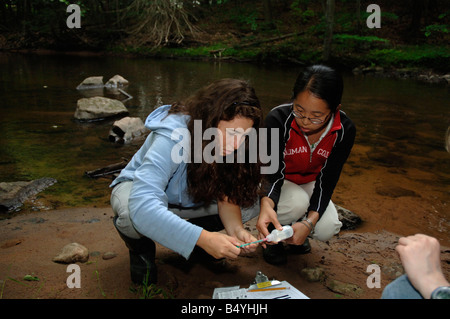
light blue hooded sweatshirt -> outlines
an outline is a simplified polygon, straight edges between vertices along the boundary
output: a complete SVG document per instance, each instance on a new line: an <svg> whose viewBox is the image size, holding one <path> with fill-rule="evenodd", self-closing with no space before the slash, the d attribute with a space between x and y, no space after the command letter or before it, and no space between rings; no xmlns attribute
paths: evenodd
<svg viewBox="0 0 450 319"><path fill-rule="evenodd" d="M194 203L188 194L187 177L187 163L183 161L173 161L171 156L174 147L180 148L182 138L176 134L172 138L172 133L177 129L186 129L189 116L180 114L168 114L171 105L164 105L155 110L146 118L145 125L151 132L144 143L110 186L112 187L123 181L133 181L129 202L130 218L136 230L141 234L182 255L187 259L194 248L200 235L202 228L191 223L168 210L168 204L189 208L199 206Z"/></svg>

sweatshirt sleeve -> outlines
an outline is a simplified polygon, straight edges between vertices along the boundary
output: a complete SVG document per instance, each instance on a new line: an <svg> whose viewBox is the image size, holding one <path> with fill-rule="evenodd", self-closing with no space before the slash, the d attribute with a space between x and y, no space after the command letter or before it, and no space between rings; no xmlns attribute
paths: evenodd
<svg viewBox="0 0 450 319"><path fill-rule="evenodd" d="M310 205L307 211L317 211L319 214L319 218L322 216L326 209L339 179L342 169L348 157L353 146L356 134L356 129L351 120L345 117L345 119L342 123L342 134L338 138L333 148L329 157L317 177L313 193L310 201ZM343 117L342 112L340 117Z"/></svg>
<svg viewBox="0 0 450 319"><path fill-rule="evenodd" d="M168 210L168 198L165 191L171 178L180 165L171 161L171 151L176 142L167 137L156 133L154 139L144 157L142 164L135 172L132 189L130 195L129 202L130 216L134 226L138 232L145 236L178 253L188 259L196 244L202 230L202 228L192 224Z"/></svg>
<svg viewBox="0 0 450 319"><path fill-rule="evenodd" d="M279 200L282 186L284 182L285 163L284 159L285 137L286 132L290 130L286 127L288 120L284 119L285 123L283 123L283 119L276 115L274 111L272 111L267 116L265 120L265 126L267 129L267 149L272 158L273 154L278 157L278 166L276 172L272 174L268 174L264 176L263 196L266 196L272 199L275 204L275 209L276 211ZM278 130L278 141L274 146L271 142L272 139L273 129Z"/></svg>

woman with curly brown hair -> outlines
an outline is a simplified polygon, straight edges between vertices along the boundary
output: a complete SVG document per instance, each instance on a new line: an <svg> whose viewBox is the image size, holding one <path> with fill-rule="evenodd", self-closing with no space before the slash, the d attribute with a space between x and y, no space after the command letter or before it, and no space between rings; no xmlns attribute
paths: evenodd
<svg viewBox="0 0 450 319"><path fill-rule="evenodd" d="M112 184L111 204L115 214L114 223L130 252L131 277L134 283L142 283L146 275L150 275L148 282L156 282L155 251L155 241L188 259L194 248L198 246L215 258L235 258L243 251L254 251L257 245L249 245L242 249L236 246L257 240L242 225L259 214L258 191L261 179L259 163L246 156L244 161L237 159L240 151L250 156L248 132L259 128L262 118L262 111L254 89L245 81L233 79L221 79L203 88L185 101L159 107L148 116L146 123L151 132L142 146ZM227 234L217 232L224 228Z"/></svg>

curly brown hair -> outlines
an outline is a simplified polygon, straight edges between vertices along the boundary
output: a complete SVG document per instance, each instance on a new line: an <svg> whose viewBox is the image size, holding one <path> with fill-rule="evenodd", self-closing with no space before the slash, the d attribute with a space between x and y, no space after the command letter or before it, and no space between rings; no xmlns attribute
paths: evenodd
<svg viewBox="0 0 450 319"><path fill-rule="evenodd" d="M236 150L233 154L235 160L231 163L228 161L207 163L202 159L202 163L195 163L193 151L191 154L191 159L187 166L188 192L195 202L200 202L208 204L216 200L226 200L243 208L252 207L258 198L258 194L261 178L259 158L256 163L249 162L249 140L247 135L244 146L245 150L245 161L240 163L236 160L237 154ZM237 116L248 118L253 121L253 128L258 130L262 122L262 110L254 89L246 81L235 79L222 79L214 82L198 91L183 102L177 102L172 105L169 113L183 113L191 116L187 126L192 137L194 132L194 120L201 120L203 132L209 128L217 128L220 121L231 121ZM202 150L211 142L202 139ZM194 150L194 138L191 138L191 150Z"/></svg>

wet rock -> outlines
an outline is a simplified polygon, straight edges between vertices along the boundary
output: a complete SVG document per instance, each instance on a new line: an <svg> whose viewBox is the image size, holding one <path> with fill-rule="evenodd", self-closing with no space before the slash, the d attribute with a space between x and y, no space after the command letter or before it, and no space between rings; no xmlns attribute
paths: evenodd
<svg viewBox="0 0 450 319"><path fill-rule="evenodd" d="M356 214L340 206L336 205L335 206L336 208L338 213L338 217L339 219L342 223L342 227L341 229L345 230L349 230L354 229L359 225L362 223L362 219Z"/></svg>
<svg viewBox="0 0 450 319"><path fill-rule="evenodd" d="M27 219L20 222L24 222L34 224L38 224L46 222L46 220L44 218L40 217L35 217L28 219Z"/></svg>
<svg viewBox="0 0 450 319"><path fill-rule="evenodd" d="M121 101L113 99L102 97L92 97L90 98L83 98L78 100L76 109L74 117L79 120L85 121L89 121L102 119L115 116L128 114L128 110Z"/></svg>
<svg viewBox="0 0 450 319"><path fill-rule="evenodd" d="M60 254L53 258L53 261L59 263L65 263L67 264L79 262L85 263L84 262L88 261L89 257L89 252L87 248L80 244L76 243L72 243L63 247L62 252L61 250Z"/></svg>
<svg viewBox="0 0 450 319"><path fill-rule="evenodd" d="M119 75L115 75L106 82L105 85L106 88L116 88L123 87L129 84L129 81Z"/></svg>
<svg viewBox="0 0 450 319"><path fill-rule="evenodd" d="M379 151L373 150L375 151L368 152L367 155L369 159L376 162L380 165L387 167L400 167L404 166L404 159L400 156L390 153L386 151Z"/></svg>
<svg viewBox="0 0 450 319"><path fill-rule="evenodd" d="M323 281L325 277L325 273L323 269L319 267L315 267L317 268L305 268L301 270L301 274L304 278L310 282L316 282Z"/></svg>
<svg viewBox="0 0 450 319"><path fill-rule="evenodd" d="M450 74L447 74L441 77L444 79L445 79L445 80L448 86L449 84L450 86Z"/></svg>
<svg viewBox="0 0 450 319"><path fill-rule="evenodd" d="M392 263L383 266L382 268L382 272L389 280L393 280L402 275L403 273L404 275L404 269L401 263L392 262Z"/></svg>
<svg viewBox="0 0 450 319"><path fill-rule="evenodd" d="M362 288L354 284L347 283L336 280L330 279L328 281L327 279L325 284L327 288L336 293L337 293L352 297L359 297L363 292Z"/></svg>
<svg viewBox="0 0 450 319"><path fill-rule="evenodd" d="M102 88L104 87L103 80L103 76L93 76L85 79L77 86L77 90L94 89L98 88Z"/></svg>
<svg viewBox="0 0 450 319"><path fill-rule="evenodd" d="M0 245L0 247L4 249L7 248L13 247L18 245L22 243L22 239L12 239L4 242Z"/></svg>
<svg viewBox="0 0 450 319"><path fill-rule="evenodd" d="M143 122L140 118L136 117L125 117L117 121L115 121L109 133L109 140L115 143L126 144L139 137L143 136L150 131L145 127Z"/></svg>
<svg viewBox="0 0 450 319"><path fill-rule="evenodd" d="M4 213L5 212L9 213L16 210L21 207L26 200L42 191L56 183L58 181L55 179L47 177L31 181L4 182L0 183L0 212Z"/></svg>
<svg viewBox="0 0 450 319"><path fill-rule="evenodd" d="M413 191L411 190L405 189L401 187L395 186L384 186L380 187L377 187L375 191L376 191L377 194L388 197L395 198L407 196L414 197L419 197L419 195Z"/></svg>

